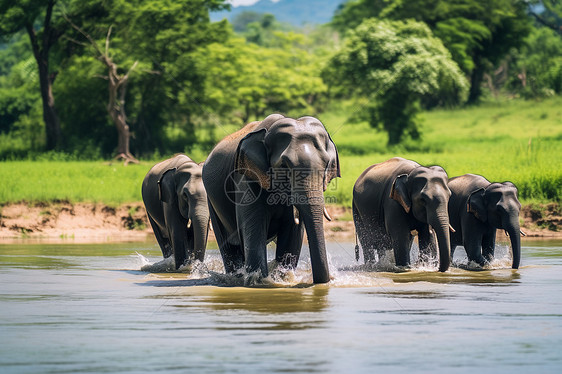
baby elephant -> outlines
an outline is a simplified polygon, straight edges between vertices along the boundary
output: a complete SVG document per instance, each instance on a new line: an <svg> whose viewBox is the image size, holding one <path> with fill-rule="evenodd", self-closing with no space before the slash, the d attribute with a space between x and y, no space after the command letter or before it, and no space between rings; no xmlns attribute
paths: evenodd
<svg viewBox="0 0 562 374"><path fill-rule="evenodd" d="M512 268L518 269L520 261L520 235L519 214L521 205L517 197L517 188L512 182L492 183L481 176L472 174L466 174L461 176L450 179L448 185L452 193L448 207L451 225L457 231L451 234L451 256L456 246L463 245L466 251L468 259L482 265L493 259L495 246L496 229L504 229L510 237L513 255Z"/></svg>
<svg viewBox="0 0 562 374"><path fill-rule="evenodd" d="M163 254L164 258L174 255L176 269L185 264L195 260L204 261L209 225L209 213L206 194L201 177L202 166L193 161L185 155L178 155L170 159L161 162L152 167L144 179L142 186L142 196L150 223Z"/></svg>
<svg viewBox="0 0 562 374"><path fill-rule="evenodd" d="M394 249L396 266L406 266L410 265L410 251L415 233L417 232L421 256L427 256L437 249L430 226L435 234L439 251L439 270L443 272L449 268L450 259L449 218L447 212L447 206L451 193L447 185L448 177L444 169L438 166L424 167L413 161L396 157L382 163L373 165L363 172L356 182L353 191L353 217L359 241L363 247L365 263L374 262L374 250L377 249L380 258L386 250Z"/></svg>

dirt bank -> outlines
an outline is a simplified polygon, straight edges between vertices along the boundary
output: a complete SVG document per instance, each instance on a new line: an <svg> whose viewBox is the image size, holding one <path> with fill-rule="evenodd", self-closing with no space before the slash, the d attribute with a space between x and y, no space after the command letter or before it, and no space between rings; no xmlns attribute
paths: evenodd
<svg viewBox="0 0 562 374"><path fill-rule="evenodd" d="M124 204L116 207L91 203L73 203L63 201L50 203L19 203L0 205L0 242L8 242L26 238L47 241L96 242L113 241L136 241L152 239L152 231L146 217L146 213L142 203ZM560 206L554 203L542 205L525 205L521 212L522 227L528 237L543 238L562 238L562 216ZM327 240L354 241L354 228L350 209L336 206L328 206L328 210L332 218L332 222L325 221L325 232ZM213 238L212 231L209 239Z"/></svg>

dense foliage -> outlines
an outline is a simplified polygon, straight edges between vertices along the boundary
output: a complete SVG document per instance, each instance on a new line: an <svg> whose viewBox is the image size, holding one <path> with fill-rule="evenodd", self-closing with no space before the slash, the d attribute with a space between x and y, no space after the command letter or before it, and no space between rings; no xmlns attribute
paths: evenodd
<svg viewBox="0 0 562 374"><path fill-rule="evenodd" d="M558 1L489 0L351 0L343 3L328 25L296 27L280 21L271 14L242 13L231 21L211 22L210 12L229 9L226 0L22 0L0 0L0 159L32 158L44 151L53 149L76 159L98 159L114 157L117 146L117 134L108 112L108 92L107 71L85 34L103 47L111 27L107 53L122 76L132 68L122 102L131 131L131 152L142 158L185 151L204 155L219 138L249 121L262 118L273 111L295 116L316 115L352 103L346 117L366 121L388 134L388 144L402 143L423 133L418 118L422 109L464 105L468 87L468 99L473 101L491 94L535 98L560 94L562 87L562 44L560 6ZM283 1L275 5L281 9L304 2ZM382 146L371 143L371 150Z"/></svg>
<svg viewBox="0 0 562 374"><path fill-rule="evenodd" d="M471 84L469 100L473 103L480 98L483 75L509 53L512 47L518 48L529 31L530 19L527 13L528 2L521 0L404 0L389 1L384 0L354 0L346 3L335 16L333 23L338 29L345 31L354 28L364 20L373 17L397 20L414 19L426 23L432 30L435 36L441 39L463 71L470 76Z"/></svg>
<svg viewBox="0 0 562 374"><path fill-rule="evenodd" d="M357 112L363 115L373 127L381 127L388 135L388 145L399 144L405 134L415 139L419 139L419 128L416 117L420 110L422 100L437 102L448 105L453 105L463 102L466 97L467 87L466 80L456 63L451 60L450 54L439 39L435 38L427 26L423 23L412 21L378 21L374 19L368 19L348 34L347 41L343 47L330 61L326 70L327 80L367 99Z"/></svg>

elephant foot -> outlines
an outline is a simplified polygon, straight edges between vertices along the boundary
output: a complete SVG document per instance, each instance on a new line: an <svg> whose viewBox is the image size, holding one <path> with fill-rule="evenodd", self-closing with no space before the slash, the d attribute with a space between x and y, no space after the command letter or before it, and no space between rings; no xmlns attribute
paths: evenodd
<svg viewBox="0 0 562 374"><path fill-rule="evenodd" d="M263 276L261 270L258 270L253 272L244 275L244 286L247 287L263 286L267 284L264 277Z"/></svg>
<svg viewBox="0 0 562 374"><path fill-rule="evenodd" d="M470 258L466 266L466 270L476 271L480 271L485 270L490 266L490 264L487 260L482 257L478 258L480 259L472 260Z"/></svg>
<svg viewBox="0 0 562 374"><path fill-rule="evenodd" d="M393 272L400 273L407 272L411 270L413 268L409 265L398 265L396 266L395 267L395 271Z"/></svg>

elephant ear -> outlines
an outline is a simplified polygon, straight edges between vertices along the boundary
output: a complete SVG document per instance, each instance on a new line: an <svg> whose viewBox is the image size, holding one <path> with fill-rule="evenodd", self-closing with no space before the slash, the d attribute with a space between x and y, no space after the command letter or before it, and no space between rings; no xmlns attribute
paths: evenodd
<svg viewBox="0 0 562 374"><path fill-rule="evenodd" d="M324 175L324 182L323 180L324 187L324 191L326 190L328 185L331 181L333 179L337 177L341 177L340 165L338 152L334 142L329 137L328 152L333 151L335 155L335 159L330 161L326 168Z"/></svg>
<svg viewBox="0 0 562 374"><path fill-rule="evenodd" d="M330 180L336 177L340 177L341 179L341 172L340 168L339 155L337 149L337 148L331 137L328 132L328 136L331 144L333 145L335 153L336 158L335 162L335 166L333 169L333 174L329 180Z"/></svg>
<svg viewBox="0 0 562 374"><path fill-rule="evenodd" d="M263 128L246 135L240 142L237 149L235 157L235 167L238 172L244 175L248 178L257 181L263 189L270 189L270 177L267 175L270 167L268 154L264 142L264 138L267 133L266 129Z"/></svg>
<svg viewBox="0 0 562 374"><path fill-rule="evenodd" d="M175 192L175 181L172 174L176 172L176 168L172 168L165 171L160 178L157 183L158 184L159 198L160 201L168 203L172 203L176 199Z"/></svg>
<svg viewBox="0 0 562 374"><path fill-rule="evenodd" d="M399 203L408 214L411 208L411 200L408 194L407 190L407 186L408 174L403 174L398 176L397 176L393 183L390 193L390 198L391 198Z"/></svg>
<svg viewBox="0 0 562 374"><path fill-rule="evenodd" d="M487 212L485 200L485 188L480 188L470 193L467 204L467 211L472 214L478 219L483 222L487 222Z"/></svg>

